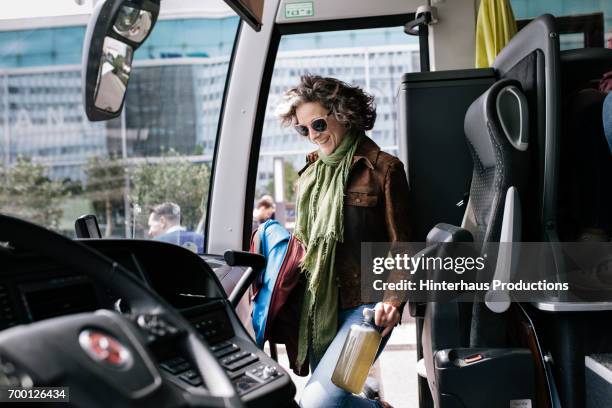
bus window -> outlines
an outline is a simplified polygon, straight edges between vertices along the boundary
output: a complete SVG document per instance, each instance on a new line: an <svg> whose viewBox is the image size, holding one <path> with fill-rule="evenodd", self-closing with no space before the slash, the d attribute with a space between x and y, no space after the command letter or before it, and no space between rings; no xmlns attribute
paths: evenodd
<svg viewBox="0 0 612 408"><path fill-rule="evenodd" d="M222 100L239 19L221 0L188 12L162 14L151 36L137 52L123 114L112 121L91 123L86 119L81 100L81 51L88 15L25 20L18 30L15 24L0 24L0 200L0 212L14 215L45 226L69 236L74 236L74 222L81 214L92 213L98 217L103 237L154 238L184 244L187 230L191 249L202 251L210 175Z"/></svg>
<svg viewBox="0 0 612 408"><path fill-rule="evenodd" d="M402 27L391 27L332 32L285 35L281 39L272 77L265 115L256 181L253 228L272 215L289 229L293 228L295 220L294 202L295 198L294 184L297 178L297 172L305 165L305 156L316 148L304 137L299 135L291 128L282 128L274 113L284 91L299 82L301 75L308 74L334 77L361 87L374 96L377 108L377 121L369 135L382 149L394 155L398 154L397 102L395 97L402 74L419 70L419 52L418 39L405 34ZM274 201L274 211L265 211L266 202Z"/></svg>
<svg viewBox="0 0 612 408"><path fill-rule="evenodd" d="M605 0L598 0L575 2L562 2L554 0L511 0L511 4L520 29L535 17L545 13L550 13L557 18L556 24L560 35L560 46L561 50L589 47L602 47L606 45L606 40L612 37L612 2Z"/></svg>

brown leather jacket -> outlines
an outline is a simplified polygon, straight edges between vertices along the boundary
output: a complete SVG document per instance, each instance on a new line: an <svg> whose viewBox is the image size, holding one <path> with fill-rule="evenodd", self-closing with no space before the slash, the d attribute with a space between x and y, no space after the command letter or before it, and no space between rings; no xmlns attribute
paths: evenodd
<svg viewBox="0 0 612 408"><path fill-rule="evenodd" d="M360 143L355 152L352 166L349 172L345 194L344 221L344 242L337 244L335 262L341 309L351 308L362 304L361 289L361 242L410 242L408 199L409 189L405 171L402 163L398 158L380 150L379 146L370 137L365 137ZM298 173L300 174L311 164L318 159L317 152L312 152L307 157L307 165ZM392 303L401 308L402 302L393 300Z"/></svg>

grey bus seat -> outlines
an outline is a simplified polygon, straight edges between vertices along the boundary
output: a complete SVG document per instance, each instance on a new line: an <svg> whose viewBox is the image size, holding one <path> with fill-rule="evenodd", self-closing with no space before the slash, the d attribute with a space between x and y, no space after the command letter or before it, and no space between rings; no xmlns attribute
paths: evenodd
<svg viewBox="0 0 612 408"><path fill-rule="evenodd" d="M525 97L522 92L520 82L513 80L500 80L492 86L469 107L466 115L464 128L474 167L469 199L462 227L471 232L478 247L486 254L486 243L499 241L506 190L510 187L525 183L528 173L527 136L528 132L527 125L529 121Z"/></svg>
<svg viewBox="0 0 612 408"><path fill-rule="evenodd" d="M512 186L514 194L519 197L528 184L530 158L528 150L528 116L527 103L518 81L506 79L497 82L471 105L466 114L465 131L474 165L470 195L462 227L471 232L474 237L474 241L481 254L487 256L491 267L495 265L498 253L489 253L488 242L499 243L501 236L507 192ZM505 338L504 325L501 318L487 309L483 303L475 303L471 325L470 346L503 346ZM515 236L516 241L521 239Z"/></svg>
<svg viewBox="0 0 612 408"><path fill-rule="evenodd" d="M494 246L488 244L503 241L557 241L556 210L558 175L560 75L559 42L552 15L544 15L535 19L518 33L494 60L493 67L499 80L469 107L465 120L465 133L474 164L472 183L462 226L473 235L476 249L490 258L486 264L496 266ZM494 313L481 302L467 303L471 313L463 313L455 303L428 303L425 308L422 335L423 353L427 379L436 407L507 407L512 399L528 399L535 403L535 385L534 356L529 349L512 347L515 343L508 336L509 313ZM481 363L464 365L466 352L488 357ZM499 93L507 93L508 102L517 109L508 111L498 100ZM525 110L528 104L529 117L521 121L517 114ZM443 338L450 332L443 327L451 327L455 331L447 338ZM556 256L552 268L560 268ZM474 386L487 392L474 392ZM499 312L506 309L491 307Z"/></svg>
<svg viewBox="0 0 612 408"><path fill-rule="evenodd" d="M522 92L520 82L506 78L495 83L469 107L465 117L465 133L474 165L470 193L462 230L472 236L476 252L486 256L494 267L497 253L489 248L489 243L496 243L500 241L504 224L518 225L518 234L513 234L513 239L520 240L520 208L513 212L512 220L508 219L506 198L509 191L508 199L520 206L520 200L516 198L527 183L530 162L528 146L528 112L526 99ZM444 349L476 347L505 347L504 316L490 311L481 303L433 302L426 305L422 338L424 361L429 385L437 408L444 406L444 400L455 398L439 388L436 366L436 353ZM463 236L457 231L451 231L454 238Z"/></svg>
<svg viewBox="0 0 612 408"><path fill-rule="evenodd" d="M583 231L597 230L603 239L612 232L612 215L610 211L612 204L612 194L608 186L612 183L612 161L604 131L604 121L603 108L606 95L605 87L599 84L605 73L612 71L612 49L585 49L569 50L561 52L563 103L563 123L561 139L561 158L560 175L564 182L560 187L559 202L559 226L561 241L574 241L580 238Z"/></svg>

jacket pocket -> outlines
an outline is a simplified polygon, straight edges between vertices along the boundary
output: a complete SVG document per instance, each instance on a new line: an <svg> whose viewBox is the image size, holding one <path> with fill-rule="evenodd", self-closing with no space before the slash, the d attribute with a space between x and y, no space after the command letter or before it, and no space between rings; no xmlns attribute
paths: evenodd
<svg viewBox="0 0 612 408"><path fill-rule="evenodd" d="M375 207L378 203L378 195L374 193L370 193L354 191L348 191L345 198L345 204L354 206L363 207Z"/></svg>

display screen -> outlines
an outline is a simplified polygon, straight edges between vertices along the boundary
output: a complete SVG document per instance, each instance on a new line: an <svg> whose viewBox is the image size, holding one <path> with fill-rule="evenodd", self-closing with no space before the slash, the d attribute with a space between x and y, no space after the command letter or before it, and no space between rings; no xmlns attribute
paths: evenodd
<svg viewBox="0 0 612 408"><path fill-rule="evenodd" d="M63 315L96 310L99 306L98 298L93 285L86 277L68 277L53 279L48 281L25 284L20 286L21 292L30 320L30 322Z"/></svg>

